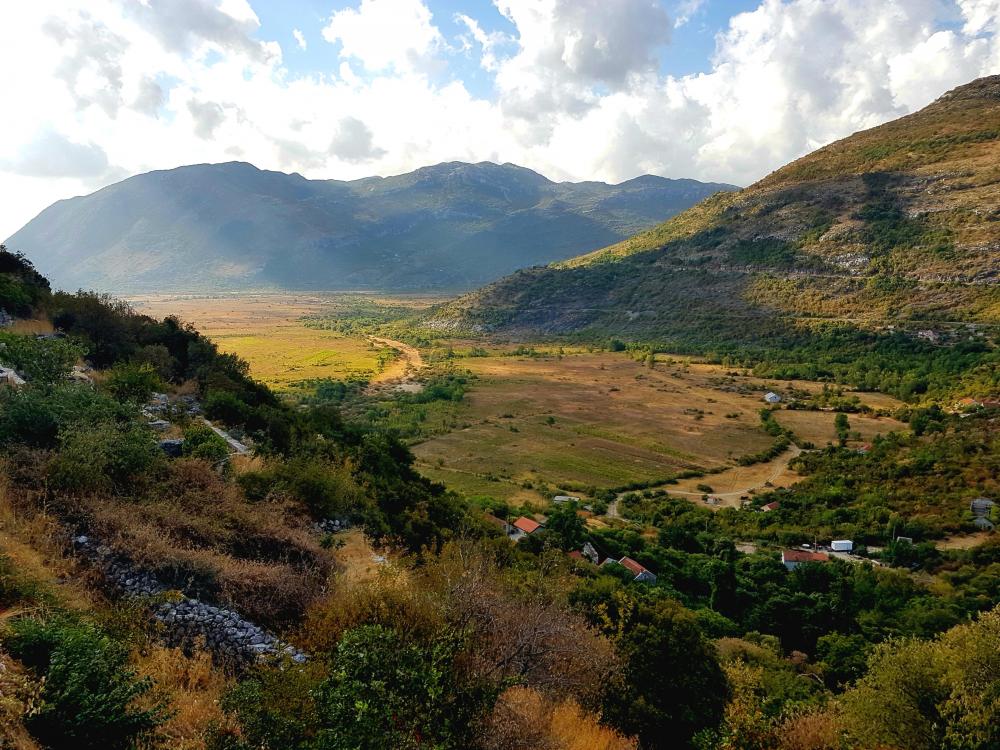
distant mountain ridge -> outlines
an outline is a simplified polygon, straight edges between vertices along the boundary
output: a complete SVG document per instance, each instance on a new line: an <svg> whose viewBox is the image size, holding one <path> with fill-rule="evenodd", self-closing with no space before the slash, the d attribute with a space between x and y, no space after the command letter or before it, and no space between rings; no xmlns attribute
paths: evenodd
<svg viewBox="0 0 1000 750"><path fill-rule="evenodd" d="M919 112L840 140L797 160L741 191L719 194L653 228L609 247L546 267L523 270L449 304L435 314L433 326L515 334L610 335L703 347L767 340L824 320L883 325L903 321L917 328L962 324L998 326L1000 317L1000 76L991 76L957 88Z"/></svg>
<svg viewBox="0 0 1000 750"><path fill-rule="evenodd" d="M370 177L352 181L308 180L300 175L261 170L248 163L232 162L189 166L137 175L89 195L55 203L5 241L9 247L25 252L57 285L127 292L257 288L414 290L474 288L522 267L560 260L618 241L692 205L717 191L736 189L730 185L644 176L614 186L598 182L556 183L531 170L511 164L449 162L390 177Z"/></svg>

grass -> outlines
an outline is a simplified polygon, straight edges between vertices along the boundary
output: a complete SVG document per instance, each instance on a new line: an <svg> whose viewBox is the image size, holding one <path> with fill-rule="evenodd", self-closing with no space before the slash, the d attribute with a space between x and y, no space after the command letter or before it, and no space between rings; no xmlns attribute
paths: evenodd
<svg viewBox="0 0 1000 750"><path fill-rule="evenodd" d="M475 376L462 403L439 406L443 413L431 418L427 437L413 446L422 473L466 495L486 495L512 502L540 502L557 489L579 492L618 487L635 482L656 483L687 470L736 472L729 478L734 488L752 474L769 474L770 464L734 469L737 458L769 448L774 439L760 429L759 411L763 394L769 390L817 393L823 388L821 383L776 383L749 376L729 374L723 367L660 358L653 370L621 353L598 352L546 357L489 356L464 359L457 365ZM819 411L780 412L780 420L820 445L835 438L832 413ZM851 429L860 431L862 440L904 426L892 420L851 415ZM873 394L876 409L899 403L880 394Z"/></svg>
<svg viewBox="0 0 1000 750"><path fill-rule="evenodd" d="M222 351L236 354L250 362L252 375L280 392L302 390L311 381L319 379L369 379L378 372L385 360L384 347L372 345L364 336L352 336L307 324L310 317L325 314L341 305L341 297L336 295L300 295L290 294L237 295L213 297L184 297L154 296L136 297L131 300L139 311L156 316L173 315L193 324L216 343Z"/></svg>

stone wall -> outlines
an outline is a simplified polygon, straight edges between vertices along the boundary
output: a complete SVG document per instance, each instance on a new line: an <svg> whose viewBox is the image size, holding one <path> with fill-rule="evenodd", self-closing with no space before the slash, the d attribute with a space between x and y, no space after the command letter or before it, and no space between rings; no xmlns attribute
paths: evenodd
<svg viewBox="0 0 1000 750"><path fill-rule="evenodd" d="M232 610L208 604L179 594L173 596L167 587L149 572L139 569L122 556L87 536L78 536L73 540L74 549L102 572L109 588L114 594L125 597L146 597L155 599L151 605L151 615L162 627L164 640L168 645L191 648L202 641L218 663L235 669L269 659L289 658L300 663L306 661L307 656Z"/></svg>

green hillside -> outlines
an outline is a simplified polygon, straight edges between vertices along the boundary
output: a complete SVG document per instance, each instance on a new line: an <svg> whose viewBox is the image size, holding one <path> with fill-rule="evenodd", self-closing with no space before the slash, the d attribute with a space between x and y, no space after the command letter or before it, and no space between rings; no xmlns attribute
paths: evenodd
<svg viewBox="0 0 1000 750"><path fill-rule="evenodd" d="M523 270L463 298L437 313L438 327L503 333L568 334L590 339L612 335L632 340L709 348L771 344L778 338L800 346L814 335L818 321L871 329L931 330L930 340L956 336L969 323L988 330L1000 321L1000 107L1000 77L993 76L956 88L919 112L831 144L792 163L739 192L716 195L660 225L615 245L547 267Z"/></svg>

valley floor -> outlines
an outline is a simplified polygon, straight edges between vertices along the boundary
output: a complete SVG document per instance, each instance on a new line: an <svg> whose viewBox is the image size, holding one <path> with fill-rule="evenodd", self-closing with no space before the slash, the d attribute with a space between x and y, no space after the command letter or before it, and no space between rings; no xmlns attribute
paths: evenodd
<svg viewBox="0 0 1000 750"><path fill-rule="evenodd" d="M544 510L554 492L590 493L639 485L663 489L699 504L710 485L714 508L738 506L747 495L771 487L789 486L799 479L788 463L799 453L794 447L772 459L744 466L737 459L767 450L774 439L762 430L759 415L765 392L776 391L788 400L822 391L822 383L761 380L739 371L660 354L651 366L623 353L556 347L529 342L502 345L454 340L421 347L380 334L337 330L341 324L380 309L422 309L438 300L421 297L386 298L367 295L265 293L252 295L189 296L148 296L131 299L138 311L154 315L175 314L209 335L224 350L248 359L253 376L292 396L309 396L318 382L360 380L370 384L343 408L373 413L380 426L407 430L421 473L467 496L486 496L516 504L528 503ZM821 447L837 439L832 411L778 410L777 423L794 433L797 440ZM469 380L464 398L456 402L428 399L425 403L407 404L430 379L455 376ZM905 426L889 417L851 415L852 446ZM860 394L862 403L885 413L901 405L885 394Z"/></svg>

